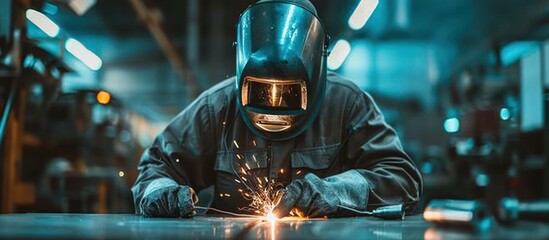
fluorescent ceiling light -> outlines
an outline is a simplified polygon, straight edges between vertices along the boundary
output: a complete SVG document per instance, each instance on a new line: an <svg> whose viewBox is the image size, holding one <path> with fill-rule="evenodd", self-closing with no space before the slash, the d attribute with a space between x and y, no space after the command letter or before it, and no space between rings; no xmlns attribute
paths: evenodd
<svg viewBox="0 0 549 240"><path fill-rule="evenodd" d="M96 0L70 0L68 3L69 6L80 16L87 12L96 2Z"/></svg>
<svg viewBox="0 0 549 240"><path fill-rule="evenodd" d="M358 30L362 28L370 17L376 8L378 4L378 0L361 0L357 7L349 19L348 23L351 29L356 30Z"/></svg>
<svg viewBox="0 0 549 240"><path fill-rule="evenodd" d="M351 51L351 47L348 41L342 39L337 41L332 50L328 58L328 60L327 65L330 70L337 70L343 63Z"/></svg>
<svg viewBox="0 0 549 240"><path fill-rule="evenodd" d="M28 20L29 20L35 25L49 36L52 37L56 37L59 33L60 29L57 24L56 24L50 19L42 13L32 9L28 9L26 12L26 16Z"/></svg>
<svg viewBox="0 0 549 240"><path fill-rule="evenodd" d="M88 49L82 44L78 41L72 38L70 38L65 42L65 47L67 50L69 52L81 61L92 70L97 70L101 68L102 66L102 60L96 55Z"/></svg>

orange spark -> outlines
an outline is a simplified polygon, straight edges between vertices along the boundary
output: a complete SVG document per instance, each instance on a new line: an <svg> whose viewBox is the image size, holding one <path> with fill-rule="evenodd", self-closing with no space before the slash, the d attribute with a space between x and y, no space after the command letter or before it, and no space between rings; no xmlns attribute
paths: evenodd
<svg viewBox="0 0 549 240"><path fill-rule="evenodd" d="M237 176L235 182L244 186L236 190L247 200L250 200L250 205L238 209L241 210L261 215L263 217L267 217L272 214L272 211L281 199L283 193L281 184L272 179L270 182L267 177L257 176L258 172L254 171L248 162L244 161L234 161L238 165L232 169ZM259 168L260 165L258 160L254 154L252 154L252 158ZM239 148L238 143L233 139L233 143L236 148ZM236 154L236 158L243 159L243 155ZM223 197L230 197L230 194L223 194ZM284 173L283 168L280 173Z"/></svg>

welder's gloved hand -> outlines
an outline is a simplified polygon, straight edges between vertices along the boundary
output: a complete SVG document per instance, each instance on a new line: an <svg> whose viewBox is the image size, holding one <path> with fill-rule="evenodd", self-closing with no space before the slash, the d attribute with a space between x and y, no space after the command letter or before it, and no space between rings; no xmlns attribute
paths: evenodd
<svg viewBox="0 0 549 240"><path fill-rule="evenodd" d="M140 205L142 214L147 217L191 217L195 215L195 204L198 200L193 189L184 185L171 184L168 186L157 187L144 195Z"/></svg>
<svg viewBox="0 0 549 240"><path fill-rule="evenodd" d="M360 209L366 209L368 197L368 182L356 170L351 170L346 172L323 179L322 179L311 173L307 174L304 178L294 180L291 184L287 186L284 194L279 203L272 212L278 218L288 215L291 210L295 208L301 217L318 217L329 216L335 213L338 209L338 205Z"/></svg>

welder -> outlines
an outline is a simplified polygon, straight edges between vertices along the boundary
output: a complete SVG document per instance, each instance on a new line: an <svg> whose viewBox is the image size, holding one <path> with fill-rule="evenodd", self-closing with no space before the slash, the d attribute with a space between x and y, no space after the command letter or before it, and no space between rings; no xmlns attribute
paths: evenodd
<svg viewBox="0 0 549 240"><path fill-rule="evenodd" d="M212 186L215 193L210 207L239 214L250 201L238 191L242 189L237 176L239 171L253 171L259 178L281 184L284 194L273 212L279 217L287 216L291 209L308 217L353 215L345 209L364 211L387 205L402 204L408 211L414 207L422 194L422 179L414 163L405 152L394 129L389 126L371 96L350 81L326 70L329 38L314 6L307 0L260 0L246 9L240 17L237 25L236 56L236 75L217 84L204 92L172 120L143 154L138 167L139 175L132 189L136 213L151 217L192 217L195 213L196 193Z"/></svg>

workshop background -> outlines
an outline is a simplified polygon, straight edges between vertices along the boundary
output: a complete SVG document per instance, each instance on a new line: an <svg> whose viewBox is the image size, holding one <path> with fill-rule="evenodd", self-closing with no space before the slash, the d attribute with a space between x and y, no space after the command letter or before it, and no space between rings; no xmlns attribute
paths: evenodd
<svg viewBox="0 0 549 240"><path fill-rule="evenodd" d="M1 212L132 213L133 209L130 189L136 177L136 167L141 153L174 116L204 90L235 73L235 53L233 45L238 17L254 0L227 1L215 0L0 0L0 168ZM509 196L527 201L549 197L549 73L549 0L337 0L312 0L331 38L329 68L349 78L375 98L389 123L396 128L406 151L411 155L424 177L424 196L418 212L431 198L483 199L494 209L501 198Z"/></svg>

